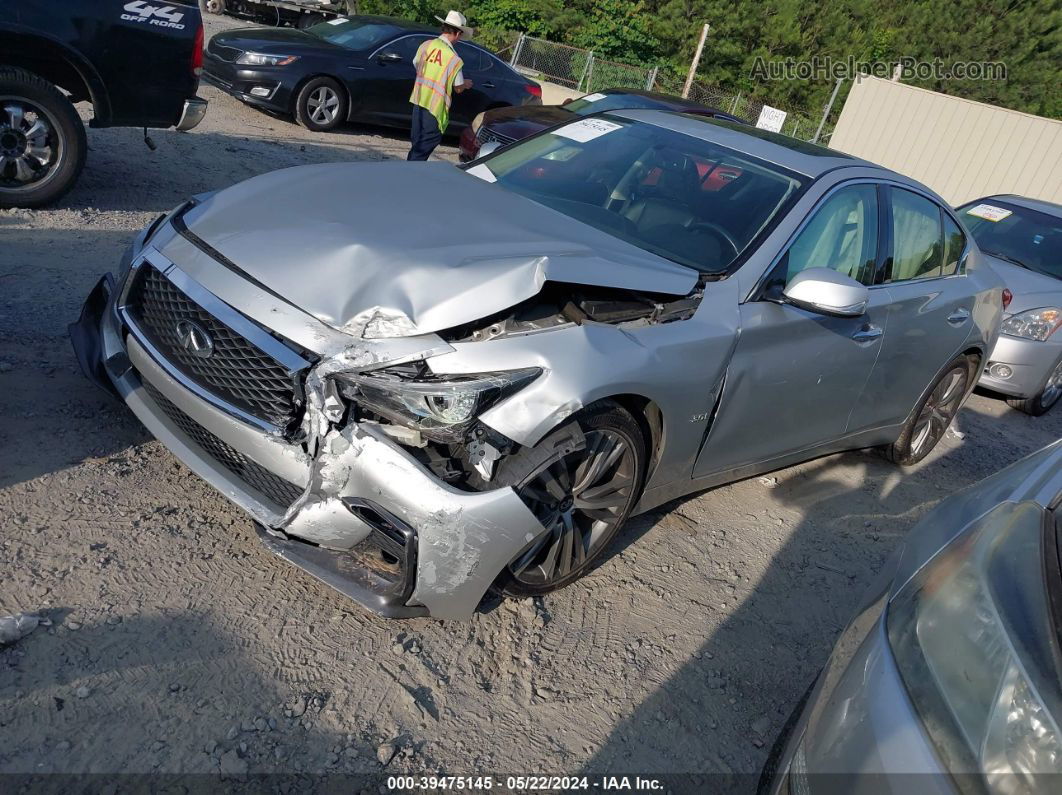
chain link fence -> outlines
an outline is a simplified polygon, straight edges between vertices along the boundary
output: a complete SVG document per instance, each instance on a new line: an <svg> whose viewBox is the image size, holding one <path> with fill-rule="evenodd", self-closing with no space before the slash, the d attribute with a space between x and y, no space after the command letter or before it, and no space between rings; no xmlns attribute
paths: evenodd
<svg viewBox="0 0 1062 795"><path fill-rule="evenodd" d="M512 49L511 65L517 70L534 78L554 83L576 91L587 93L608 88L633 88L651 90L682 96L685 79L660 71L655 67L634 66L600 59L590 51L521 34ZM765 103L747 95L732 92L695 80L690 87L689 98L755 124ZM819 121L817 114L778 108L787 112L781 133L804 140L810 140L814 137ZM827 137L831 129L825 129L820 141Z"/></svg>

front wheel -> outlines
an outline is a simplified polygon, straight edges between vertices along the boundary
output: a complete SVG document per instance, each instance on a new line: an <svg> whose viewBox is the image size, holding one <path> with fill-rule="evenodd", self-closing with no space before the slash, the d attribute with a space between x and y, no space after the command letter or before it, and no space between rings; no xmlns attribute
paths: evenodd
<svg viewBox="0 0 1062 795"><path fill-rule="evenodd" d="M934 384L905 424L897 441L882 450L886 457L895 463L906 465L912 465L924 459L941 439L961 407L970 387L972 376L976 369L976 364L970 357L962 356L953 360Z"/></svg>
<svg viewBox="0 0 1062 795"><path fill-rule="evenodd" d="M531 448L525 448L501 462L494 483L499 486L512 486L542 524L543 531L510 562L497 585L507 595L517 597L538 596L566 586L587 573L628 518L638 499L645 474L647 456L643 434L631 414L616 403L604 402L582 412Z"/></svg>
<svg viewBox="0 0 1062 795"><path fill-rule="evenodd" d="M67 97L48 81L22 69L0 67L0 208L20 207L29 208L41 207L57 200L74 185L84 165L87 149L85 129L76 110Z"/></svg>
<svg viewBox="0 0 1062 795"><path fill-rule="evenodd" d="M347 104L345 92L338 82L328 77L318 77L307 82L300 90L296 98L295 113L297 121L303 126L312 131L328 131L334 129L346 118Z"/></svg>
<svg viewBox="0 0 1062 795"><path fill-rule="evenodd" d="M1044 414L1057 403L1062 395L1062 360L1060 360L1049 377L1042 391L1037 395L1030 398L1008 398L1007 402L1011 407L1033 416L1040 416Z"/></svg>

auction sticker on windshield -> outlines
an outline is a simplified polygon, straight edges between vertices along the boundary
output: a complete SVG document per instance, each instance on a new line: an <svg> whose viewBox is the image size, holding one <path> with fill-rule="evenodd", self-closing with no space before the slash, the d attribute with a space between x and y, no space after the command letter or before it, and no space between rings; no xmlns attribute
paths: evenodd
<svg viewBox="0 0 1062 795"><path fill-rule="evenodd" d="M1012 214L1013 211L991 205L982 203L967 210L967 214L993 222L997 222L1006 218Z"/></svg>
<svg viewBox="0 0 1062 795"><path fill-rule="evenodd" d="M594 118L588 118L565 126L554 131L554 135L568 138L580 142L588 142L608 133L621 129L622 125L602 119Z"/></svg>
<svg viewBox="0 0 1062 795"><path fill-rule="evenodd" d="M582 100L588 102L595 102L605 98L606 95L602 93L594 93L582 97Z"/></svg>

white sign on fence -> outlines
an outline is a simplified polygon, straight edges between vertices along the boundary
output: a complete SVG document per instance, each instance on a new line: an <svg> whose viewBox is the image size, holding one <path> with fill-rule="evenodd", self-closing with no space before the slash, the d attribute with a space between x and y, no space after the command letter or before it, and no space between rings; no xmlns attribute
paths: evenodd
<svg viewBox="0 0 1062 795"><path fill-rule="evenodd" d="M756 127L762 129L774 132L780 132L786 117L786 112L766 105L764 105L757 120Z"/></svg>

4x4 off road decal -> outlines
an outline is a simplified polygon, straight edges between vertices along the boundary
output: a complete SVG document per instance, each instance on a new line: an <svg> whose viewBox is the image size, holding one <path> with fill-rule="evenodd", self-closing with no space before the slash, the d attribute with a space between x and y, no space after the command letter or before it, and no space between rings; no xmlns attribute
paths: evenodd
<svg viewBox="0 0 1062 795"><path fill-rule="evenodd" d="M124 5L124 12L120 17L123 21L142 22L151 25L178 30L182 30L186 27L182 22L184 14L177 11L174 5L152 5L142 0L135 0Z"/></svg>

